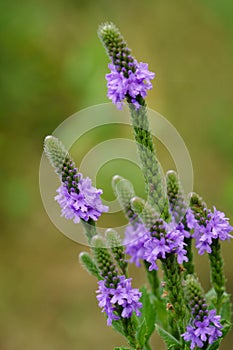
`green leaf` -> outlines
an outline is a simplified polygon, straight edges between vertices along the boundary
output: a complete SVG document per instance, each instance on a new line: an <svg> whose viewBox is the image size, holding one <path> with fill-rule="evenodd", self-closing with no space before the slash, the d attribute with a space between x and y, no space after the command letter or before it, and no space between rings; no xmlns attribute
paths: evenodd
<svg viewBox="0 0 233 350"><path fill-rule="evenodd" d="M116 321L114 320L113 319L112 324L113 328L122 335L125 336L126 336L125 333L121 320Z"/></svg>
<svg viewBox="0 0 233 350"><path fill-rule="evenodd" d="M155 327L156 313L154 303L151 299L151 298L150 294L145 286L143 286L140 290L142 293L141 301L143 305L141 310L140 310L142 315L139 319L141 320L139 328L140 327L141 328L144 321L143 330L145 331L146 328L146 333L144 334L145 338L145 342L149 339L153 332ZM142 335L142 331L141 329L141 333Z"/></svg>
<svg viewBox="0 0 233 350"><path fill-rule="evenodd" d="M216 293L214 288L211 288L206 294L205 296L208 303L208 304L212 304L214 306L216 305L217 297Z"/></svg>
<svg viewBox="0 0 233 350"><path fill-rule="evenodd" d="M168 332L166 331L156 324L155 327L158 333L164 341L168 348L168 350L171 349L181 349L181 343L172 335Z"/></svg>
<svg viewBox="0 0 233 350"><path fill-rule="evenodd" d="M232 305L230 299L230 295L226 293L223 296L223 303L221 313L221 318L230 322L231 321L232 311Z"/></svg>
<svg viewBox="0 0 233 350"><path fill-rule="evenodd" d="M221 339L220 339L216 341L212 344L207 347L207 350L218 350L220 345Z"/></svg>
<svg viewBox="0 0 233 350"><path fill-rule="evenodd" d="M148 330L145 318L144 318L142 322L139 326L136 334L136 338L141 348L143 348L148 338Z"/></svg>
<svg viewBox="0 0 233 350"><path fill-rule="evenodd" d="M130 348L122 347L115 347L114 350L132 350Z"/></svg>
<svg viewBox="0 0 233 350"><path fill-rule="evenodd" d="M232 326L232 323L227 320L221 320L221 324L223 325L223 329L221 330L222 332L222 338L224 338L230 330Z"/></svg>

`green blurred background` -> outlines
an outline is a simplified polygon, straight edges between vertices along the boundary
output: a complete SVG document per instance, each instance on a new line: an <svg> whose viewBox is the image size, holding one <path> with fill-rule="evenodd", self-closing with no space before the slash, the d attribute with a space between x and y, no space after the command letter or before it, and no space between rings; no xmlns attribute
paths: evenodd
<svg viewBox="0 0 233 350"><path fill-rule="evenodd" d="M80 109L107 101L104 75L107 71L107 57L96 35L98 24L110 19L119 26L138 60L147 61L151 70L157 73L156 81L148 99L148 105L162 114L174 125L182 136L189 150L193 162L195 179L194 190L201 194L210 206L215 205L233 220L233 64L233 4L231 0L178 0L115 1L99 0L95 2L89 0L9 1L0 3L1 72L0 93L1 115L0 141L1 153L1 195L0 312L0 350L17 350L112 349L118 345L124 345L124 340L105 325L105 319L98 308L95 297L96 281L81 268L77 258L79 253L86 248L68 239L57 230L50 221L41 202L38 181L38 171L44 137L49 134L66 118ZM233 292L232 244L225 243L223 248L228 291ZM208 260L202 256L197 262L200 278L206 290L209 286ZM232 331L222 345L223 350L232 350L233 335ZM143 272L132 270L137 284L144 281ZM155 349L166 349L156 336L152 339Z"/></svg>

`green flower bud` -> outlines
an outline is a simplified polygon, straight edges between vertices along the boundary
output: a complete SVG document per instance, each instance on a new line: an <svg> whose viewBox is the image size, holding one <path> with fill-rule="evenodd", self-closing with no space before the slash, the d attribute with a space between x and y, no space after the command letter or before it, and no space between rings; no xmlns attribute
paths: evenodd
<svg viewBox="0 0 233 350"><path fill-rule="evenodd" d="M114 191L127 219L130 221L134 221L137 220L137 215L132 208L130 203L131 199L135 196L135 193L132 185L129 181L118 175L115 175L112 180L112 186Z"/></svg>
<svg viewBox="0 0 233 350"><path fill-rule="evenodd" d="M94 252L95 261L97 265L100 272L101 277L106 278L109 284L113 282L114 277L118 277L116 276L118 275L116 266L109 252L108 248L106 248L106 242L103 238L103 237L97 235L92 238L91 243L93 254Z"/></svg>
<svg viewBox="0 0 233 350"><path fill-rule="evenodd" d="M91 257L89 253L85 252L81 252L79 255L79 260L81 264L86 270L87 272L96 277L98 278L96 279L101 279L101 277L99 273L99 271L95 263Z"/></svg>
<svg viewBox="0 0 233 350"><path fill-rule="evenodd" d="M125 260L125 252L124 247L122 244L120 237L116 231L112 229L108 229L107 231L106 229L106 238L109 246L112 252L114 257L118 264L123 274L126 275L127 273L127 263Z"/></svg>
<svg viewBox="0 0 233 350"><path fill-rule="evenodd" d="M169 201L170 209L176 222L178 223L182 221L184 217L188 207L187 202L186 204L184 193L177 175L175 171L168 171L166 175L167 193Z"/></svg>
<svg viewBox="0 0 233 350"><path fill-rule="evenodd" d="M58 175L62 175L62 173L65 161L72 161L67 150L66 150L64 146L60 140L53 136L47 136L44 141L44 150L47 157L51 165L54 167L55 171Z"/></svg>

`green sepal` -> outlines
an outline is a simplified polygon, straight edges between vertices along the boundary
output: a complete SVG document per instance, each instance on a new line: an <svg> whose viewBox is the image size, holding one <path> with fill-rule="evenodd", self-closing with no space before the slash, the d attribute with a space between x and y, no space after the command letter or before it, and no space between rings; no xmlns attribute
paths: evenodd
<svg viewBox="0 0 233 350"><path fill-rule="evenodd" d="M232 325L229 321L223 320L221 320L221 323L223 326L222 330L221 328L222 334L221 338L220 338L216 341L208 346L206 349L207 350L218 350L221 342L222 340L227 334L230 330L232 326Z"/></svg>
<svg viewBox="0 0 233 350"><path fill-rule="evenodd" d="M165 330L161 328L158 324L155 324L155 327L158 333L165 343L167 345L167 349L169 350L174 349L181 349L182 347L181 343L171 334Z"/></svg>

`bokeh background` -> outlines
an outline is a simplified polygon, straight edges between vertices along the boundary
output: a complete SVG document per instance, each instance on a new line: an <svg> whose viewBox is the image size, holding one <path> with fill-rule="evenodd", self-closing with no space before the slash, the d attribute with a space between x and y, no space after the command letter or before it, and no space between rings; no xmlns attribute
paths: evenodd
<svg viewBox="0 0 233 350"><path fill-rule="evenodd" d="M80 267L77 255L86 248L68 239L53 226L43 207L40 196L38 180L38 172L44 137L49 134L66 118L81 109L96 104L107 102L105 80L108 60L95 32L100 22L113 20L120 28L138 60L147 61L152 71L156 71L157 76L154 88L149 94L148 105L162 114L174 125L182 136L192 157L195 180L194 189L203 196L209 206L215 205L233 219L233 4L231 0L183 0L175 1L163 0L129 1L86 0L14 1L10 0L0 2L0 34L1 42L0 67L1 71L0 82L1 127L0 132L1 163L0 182L1 189L0 282L0 350L20 350L109 349L125 344L121 337L105 325L106 321L98 308L95 297L96 281ZM232 244L225 243L223 247L228 291L233 292L233 277ZM204 257L198 259L198 269L201 281L207 291L209 287L208 260ZM232 331L221 346L223 350L232 350L233 335ZM144 280L143 272L132 270L137 285ZM166 349L156 335L153 340L154 349Z"/></svg>

